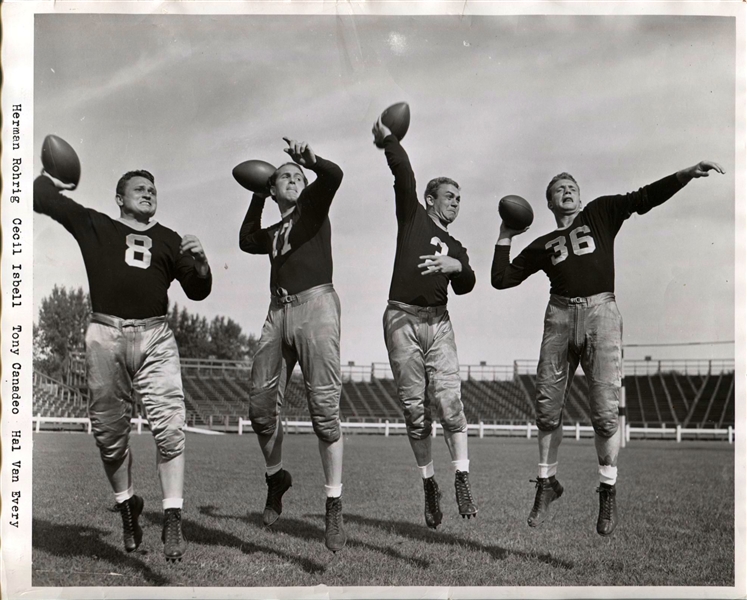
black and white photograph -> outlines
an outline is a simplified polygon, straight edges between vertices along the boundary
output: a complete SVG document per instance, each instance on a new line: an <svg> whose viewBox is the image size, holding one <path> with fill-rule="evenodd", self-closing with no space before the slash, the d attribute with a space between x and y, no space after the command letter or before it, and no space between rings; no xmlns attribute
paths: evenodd
<svg viewBox="0 0 747 600"><path fill-rule="evenodd" d="M1 598L745 598L747 451L745 444L745 8L742 2L644 3L608 2L10 2L3 3L2 174L2 440Z"/></svg>

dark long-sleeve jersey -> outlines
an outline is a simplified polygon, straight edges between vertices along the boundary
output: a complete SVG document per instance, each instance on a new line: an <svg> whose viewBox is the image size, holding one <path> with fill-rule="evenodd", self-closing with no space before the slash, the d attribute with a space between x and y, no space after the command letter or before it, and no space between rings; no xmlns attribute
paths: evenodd
<svg viewBox="0 0 747 600"><path fill-rule="evenodd" d="M124 223L92 209L84 207L59 192L52 181L47 176L39 176L34 183L34 211L51 217L72 234L80 247L86 269L93 311L127 319L142 319L165 315L168 308L167 290L173 280L177 278L189 299L202 300L210 294L212 283L212 274L202 277L196 271L194 257L180 253L181 235L157 223L144 230L133 229Z"/></svg>
<svg viewBox="0 0 747 600"><path fill-rule="evenodd" d="M332 162L316 156L316 163L308 168L316 173L317 178L304 189L298 199L296 208L277 223L265 229L261 229L261 217L266 198L254 194L240 230L240 250L253 254L268 254L271 263L270 287L272 295L296 294L322 284L332 283L333 267L331 247L331 228L328 216L331 203L341 183L343 174L340 168Z"/></svg>
<svg viewBox="0 0 747 600"><path fill-rule="evenodd" d="M470 265L466 249L446 231L437 225L418 201L415 178L408 155L395 136L389 135L383 141L387 162L393 174L398 232L393 274L389 294L390 300L423 307L445 305L447 301L449 282L457 295L466 294L474 288L476 277ZM422 262L421 255L450 255L462 264L461 272L452 276L441 273L425 275L419 266Z"/></svg>
<svg viewBox="0 0 747 600"><path fill-rule="evenodd" d="M634 213L643 214L666 201L683 187L674 174L626 195L604 196L596 199L580 212L568 227L541 236L520 252L514 261L510 262L510 246L496 245L491 272L491 284L499 290L516 286L533 274L541 270L547 274L551 284L550 293L566 297L586 297L605 292L615 292L614 240L624 221Z"/></svg>

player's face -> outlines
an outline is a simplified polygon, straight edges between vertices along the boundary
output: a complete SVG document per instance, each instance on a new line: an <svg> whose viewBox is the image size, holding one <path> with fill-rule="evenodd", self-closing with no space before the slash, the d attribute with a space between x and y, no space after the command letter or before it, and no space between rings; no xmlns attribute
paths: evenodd
<svg viewBox="0 0 747 600"><path fill-rule="evenodd" d="M451 223L457 218L459 211L461 197L459 188L451 184L441 184L437 190L434 196L428 196L426 200L433 214L437 216L441 222L447 225Z"/></svg>
<svg viewBox="0 0 747 600"><path fill-rule="evenodd" d="M554 183L551 189L548 206L553 213L565 215L576 214L581 208L580 191L574 181L567 179L561 179Z"/></svg>
<svg viewBox="0 0 747 600"><path fill-rule="evenodd" d="M283 165L279 170L274 185L271 189L272 196L278 201L282 200L295 204L298 198L305 187L304 177L299 167L292 165Z"/></svg>
<svg viewBox="0 0 747 600"><path fill-rule="evenodd" d="M138 176L130 179L126 182L124 194L117 197L117 202L120 207L123 216L129 217L141 221L146 221L155 215L157 207L157 193L155 185L147 179L143 177Z"/></svg>

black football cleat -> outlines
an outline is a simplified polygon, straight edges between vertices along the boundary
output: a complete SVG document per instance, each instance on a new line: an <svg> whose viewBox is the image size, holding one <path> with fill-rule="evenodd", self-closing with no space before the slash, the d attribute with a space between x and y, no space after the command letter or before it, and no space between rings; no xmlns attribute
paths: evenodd
<svg viewBox="0 0 747 600"><path fill-rule="evenodd" d="M263 514L263 524L266 526L272 526L278 519L282 511L282 497L287 490L292 486L292 479L291 474L287 471L282 469L271 476L265 475L266 482L268 489L266 503Z"/></svg>
<svg viewBox="0 0 747 600"><path fill-rule="evenodd" d="M344 531L343 525L342 506L341 497L333 498L328 497L326 501L325 530L325 543L327 548L333 552L341 550L346 545L346 535Z"/></svg>
<svg viewBox="0 0 747 600"><path fill-rule="evenodd" d="M162 533L161 539L164 544L164 555L168 562L172 562L181 561L187 547L187 543L182 534L182 511L178 508L165 509Z"/></svg>
<svg viewBox="0 0 747 600"><path fill-rule="evenodd" d="M123 539L126 552L131 552L137 549L142 541L143 533L138 521L144 507L144 501L142 497L134 495L127 500L116 504L112 510L121 514L123 527Z"/></svg>
<svg viewBox="0 0 747 600"><path fill-rule="evenodd" d="M599 514L596 527L597 533L603 536L608 536L614 531L618 523L617 507L616 502L616 486L601 483L596 491L599 495Z"/></svg>
<svg viewBox="0 0 747 600"><path fill-rule="evenodd" d="M538 478L530 481L536 482L536 494L534 504L526 523L531 527L536 527L543 523L549 513L549 507L552 502L561 497L563 490L562 485L556 479L554 475L548 478Z"/></svg>
<svg viewBox="0 0 747 600"><path fill-rule="evenodd" d="M477 517L478 509L472 496L469 480L469 473L457 470L455 474L455 481L456 499L460 515L464 518L470 519L473 516Z"/></svg>
<svg viewBox="0 0 747 600"><path fill-rule="evenodd" d="M434 476L432 476L423 480L425 499L425 506L424 513L427 526L432 529L436 529L441 524L443 515L440 506L441 493Z"/></svg>

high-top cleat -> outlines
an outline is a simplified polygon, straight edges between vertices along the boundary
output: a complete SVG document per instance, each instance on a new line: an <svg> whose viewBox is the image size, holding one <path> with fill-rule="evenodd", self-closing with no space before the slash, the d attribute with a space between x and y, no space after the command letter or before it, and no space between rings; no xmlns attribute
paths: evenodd
<svg viewBox="0 0 747 600"><path fill-rule="evenodd" d="M618 523L617 507L616 502L616 486L601 483L596 491L599 495L599 514L597 522L597 533L603 536L610 535L615 529Z"/></svg>
<svg viewBox="0 0 747 600"><path fill-rule="evenodd" d="M164 544L164 554L168 562L181 561L187 547L187 543L182 534L182 511L178 508L165 509L163 526L161 538Z"/></svg>
<svg viewBox="0 0 747 600"><path fill-rule="evenodd" d="M121 514L123 527L123 537L125 549L128 553L137 549L142 541L143 534L142 529L139 525L138 520L144 508L144 498L134 495L127 500L116 504L112 510Z"/></svg>
<svg viewBox="0 0 747 600"><path fill-rule="evenodd" d="M548 478L539 478L529 481L536 482L536 494L534 504L526 523L531 527L537 527L546 519L549 513L549 507L552 502L561 497L563 490L562 485L556 479L554 475Z"/></svg>
<svg viewBox="0 0 747 600"><path fill-rule="evenodd" d="M457 470L455 474L455 481L456 499L460 515L464 518L470 518L477 515L478 509L472 496L469 480L469 473Z"/></svg>
<svg viewBox="0 0 747 600"><path fill-rule="evenodd" d="M325 543L328 549L335 553L340 550L346 545L346 535L344 531L343 525L342 506L341 497L335 498L327 498L326 503L325 528Z"/></svg>
<svg viewBox="0 0 747 600"><path fill-rule="evenodd" d="M266 482L268 489L266 503L263 514L263 524L266 526L271 526L277 521L282 511L282 497L287 490L292 486L292 479L291 474L287 471L282 469L271 476L265 475Z"/></svg>
<svg viewBox="0 0 747 600"><path fill-rule="evenodd" d="M423 479L425 498L425 508L424 513L427 526L432 529L436 529L441 524L443 515L441 511L440 504L441 494L434 476Z"/></svg>

